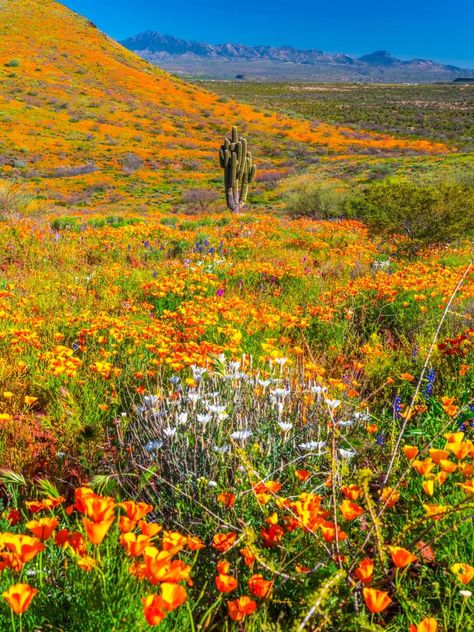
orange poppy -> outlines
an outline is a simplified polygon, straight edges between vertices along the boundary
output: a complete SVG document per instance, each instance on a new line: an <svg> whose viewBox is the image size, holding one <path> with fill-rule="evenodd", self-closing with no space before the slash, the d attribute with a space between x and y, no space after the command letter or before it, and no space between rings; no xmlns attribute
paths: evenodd
<svg viewBox="0 0 474 632"><path fill-rule="evenodd" d="M311 475L310 471L304 469L300 469L295 471L295 477L299 480L303 482L307 480Z"/></svg>
<svg viewBox="0 0 474 632"><path fill-rule="evenodd" d="M216 576L215 581L216 586L220 593L225 593L230 592L234 590L238 587L238 580L234 577L230 575L224 574L220 574Z"/></svg>
<svg viewBox="0 0 474 632"><path fill-rule="evenodd" d="M149 596L142 598L144 613L147 623L151 626L159 625L163 621L166 616L167 612L166 604L162 597L158 595L149 595Z"/></svg>
<svg viewBox="0 0 474 632"><path fill-rule="evenodd" d="M213 547L222 553L226 552L233 546L237 539L237 534L234 532L228 532L226 533L218 533L214 535L213 540Z"/></svg>
<svg viewBox="0 0 474 632"><path fill-rule="evenodd" d="M121 535L119 539L120 543L130 557L137 557L141 555L144 551L146 547L150 545L150 538L147 536L141 534L137 535L133 533L129 532Z"/></svg>
<svg viewBox="0 0 474 632"><path fill-rule="evenodd" d="M12 586L6 591L2 595L5 599L15 614L21 615L27 610L34 596L37 594L38 590L26 584L21 584L21 583Z"/></svg>
<svg viewBox="0 0 474 632"><path fill-rule="evenodd" d="M251 594L257 597L261 598L265 598L269 593L272 587L273 583L272 581L264 579L264 577L260 574L256 574L249 578L248 583L249 590Z"/></svg>
<svg viewBox="0 0 474 632"><path fill-rule="evenodd" d="M418 455L419 451L419 449L415 446L410 445L406 445L403 447L403 451L405 455L405 456L408 460L412 460Z"/></svg>
<svg viewBox="0 0 474 632"><path fill-rule="evenodd" d="M358 517L364 513L364 509L359 506L348 499L344 499L339 507L341 512L346 520L351 521Z"/></svg>
<svg viewBox="0 0 474 632"><path fill-rule="evenodd" d="M349 485L345 485L340 488L343 495L347 498L352 501L356 501L360 496L362 492L362 488L360 486L353 484Z"/></svg>
<svg viewBox="0 0 474 632"><path fill-rule="evenodd" d="M25 527L32 532L34 536L44 541L48 540L59 523L59 520L56 518L44 517L37 520L33 520L26 523Z"/></svg>
<svg viewBox="0 0 474 632"><path fill-rule="evenodd" d="M205 548L205 545L199 537L195 536L188 536L187 539L187 544L188 548L192 551L201 550L199 549Z"/></svg>
<svg viewBox="0 0 474 632"><path fill-rule="evenodd" d="M36 538L31 536L5 533L0 535L0 540L5 548L12 552L20 564L22 565L30 561L40 552L44 549L45 545Z"/></svg>
<svg viewBox="0 0 474 632"><path fill-rule="evenodd" d="M114 521L114 517L100 522L94 522L85 517L84 516L83 522L86 532L88 538L92 544L96 545L100 545L104 539Z"/></svg>
<svg viewBox="0 0 474 632"><path fill-rule="evenodd" d="M363 594L366 605L370 612L374 613L378 613L384 610L392 603L392 599L390 597L387 592L371 588L363 588Z"/></svg>
<svg viewBox="0 0 474 632"><path fill-rule="evenodd" d="M256 560L256 556L254 554L251 550L247 548L244 548L240 550L240 554L241 554L244 560L244 564L249 568L251 568L254 564Z"/></svg>
<svg viewBox="0 0 474 632"><path fill-rule="evenodd" d="M403 568L411 564L412 562L417 561L417 557L404 548L396 546L388 546L392 559L393 563L399 568Z"/></svg>
<svg viewBox="0 0 474 632"><path fill-rule="evenodd" d="M372 581L373 577L374 567L374 561L368 558L364 558L359 564L355 572L355 576L364 584L368 584Z"/></svg>
<svg viewBox="0 0 474 632"><path fill-rule="evenodd" d="M412 623L409 628L409 632L436 632L437 628L437 621L433 618L425 618L417 625Z"/></svg>
<svg viewBox="0 0 474 632"><path fill-rule="evenodd" d="M466 563L457 563L451 566L451 571L455 574L457 578L461 583L465 585L469 584L474 577L474 567Z"/></svg>
<svg viewBox="0 0 474 632"><path fill-rule="evenodd" d="M165 531L163 534L162 543L162 549L166 551L173 549L177 552L186 546L187 542L187 537L183 535L178 532Z"/></svg>
<svg viewBox="0 0 474 632"><path fill-rule="evenodd" d="M425 481L422 483L422 487L424 491L427 495L432 496L434 492L434 482L431 478L430 480Z"/></svg>
<svg viewBox="0 0 474 632"><path fill-rule="evenodd" d="M241 621L247 616L252 614L256 610L257 606L256 602L252 600L249 596L243 596L238 599L233 601L229 601L227 605L228 609L228 613L232 620L237 621Z"/></svg>
<svg viewBox="0 0 474 632"><path fill-rule="evenodd" d="M187 594L186 589L182 586L176 583L171 583L165 582L161 584L161 596L166 605L166 609L170 611L174 610L184 603L187 599Z"/></svg>
<svg viewBox="0 0 474 632"><path fill-rule="evenodd" d="M217 500L219 503L225 507L230 508L235 504L235 500L236 498L234 493L230 492L222 492L217 496Z"/></svg>
<svg viewBox="0 0 474 632"><path fill-rule="evenodd" d="M140 530L142 534L152 538L162 531L162 526L155 523L147 523L146 521L140 520L139 523ZM121 515L121 519L126 517L122 516Z"/></svg>
<svg viewBox="0 0 474 632"><path fill-rule="evenodd" d="M396 490L390 487L384 487L380 495L381 501L385 504L387 508L392 508L398 501L400 497L400 493Z"/></svg>

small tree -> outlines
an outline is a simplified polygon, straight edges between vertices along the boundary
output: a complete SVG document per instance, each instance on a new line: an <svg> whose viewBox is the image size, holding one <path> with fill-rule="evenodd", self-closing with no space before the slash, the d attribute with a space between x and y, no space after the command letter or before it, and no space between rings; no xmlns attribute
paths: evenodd
<svg viewBox="0 0 474 632"><path fill-rule="evenodd" d="M245 206L248 194L249 186L255 179L256 171L251 152L247 150L247 142L245 138L239 138L237 127L235 125L232 129L232 134L231 139L227 138L221 147L219 155L220 164L224 171L224 179L227 205L230 210L234 212L238 212Z"/></svg>

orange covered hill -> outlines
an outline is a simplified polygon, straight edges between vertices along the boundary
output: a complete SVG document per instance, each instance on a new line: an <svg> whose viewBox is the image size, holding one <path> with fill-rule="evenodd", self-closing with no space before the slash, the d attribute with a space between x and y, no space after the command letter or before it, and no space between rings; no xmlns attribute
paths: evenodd
<svg viewBox="0 0 474 632"><path fill-rule="evenodd" d="M95 206L114 204L115 208L165 201L185 186L202 186L202 182L218 177L216 149L224 133L236 122L250 139L259 159L260 169L282 169L283 163L288 164L288 149L298 150L292 155L318 153L438 152L446 148L426 141L407 141L323 124L288 118L229 101L168 74L145 62L98 30L92 23L53 0L0 0L0 176L6 177L24 176L30 189L47 201L70 206L92 200Z"/></svg>

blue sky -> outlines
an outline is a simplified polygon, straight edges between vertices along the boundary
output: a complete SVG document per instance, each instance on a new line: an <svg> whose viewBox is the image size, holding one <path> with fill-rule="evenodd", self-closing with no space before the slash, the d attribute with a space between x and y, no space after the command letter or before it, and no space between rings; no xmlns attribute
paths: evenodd
<svg viewBox="0 0 474 632"><path fill-rule="evenodd" d="M215 43L234 42L249 44L291 45L301 48L316 48L331 52L343 52L357 56L379 49L385 49L402 58L423 57L474 69L474 0L326 0L256 0L237 3L224 0L63 0L64 4L89 18L114 38L121 39L145 30L154 30L179 37Z"/></svg>

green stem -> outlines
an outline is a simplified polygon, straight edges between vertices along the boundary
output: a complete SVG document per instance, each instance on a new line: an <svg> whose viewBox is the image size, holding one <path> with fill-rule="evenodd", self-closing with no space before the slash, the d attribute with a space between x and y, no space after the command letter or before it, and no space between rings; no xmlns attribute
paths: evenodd
<svg viewBox="0 0 474 632"><path fill-rule="evenodd" d="M40 588L43 588L43 552L45 551L41 551L39 554L39 580ZM20 621L21 623L21 618Z"/></svg>

